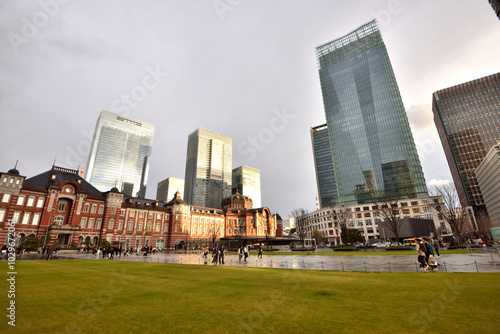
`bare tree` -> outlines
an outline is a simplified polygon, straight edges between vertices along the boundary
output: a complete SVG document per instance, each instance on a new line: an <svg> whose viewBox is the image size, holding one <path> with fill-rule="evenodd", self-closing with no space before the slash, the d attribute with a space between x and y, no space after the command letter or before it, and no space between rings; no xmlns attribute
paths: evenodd
<svg viewBox="0 0 500 334"><path fill-rule="evenodd" d="M333 221L340 227L341 235L341 242L347 245L349 241L348 238L349 235L348 230L348 222L350 218L351 215L344 204L338 210L334 210L332 211L333 215Z"/></svg>
<svg viewBox="0 0 500 334"><path fill-rule="evenodd" d="M268 247L269 247L270 234L270 223L268 219L266 219L259 221L259 223L258 223L264 235L266 241L265 242L265 246Z"/></svg>
<svg viewBox="0 0 500 334"><path fill-rule="evenodd" d="M385 227L390 231L396 236L396 240L399 244L401 229L404 221L403 218L403 209L400 205L399 201L397 200L386 198L382 198L377 204L377 211L381 219L379 226Z"/></svg>
<svg viewBox="0 0 500 334"><path fill-rule="evenodd" d="M431 205L438 213L450 226L457 237L459 242L461 242L468 223L466 210L461 206L459 197L454 184L450 183L445 185L434 186L430 188L430 193L434 196L439 196L442 201L435 199Z"/></svg>
<svg viewBox="0 0 500 334"><path fill-rule="evenodd" d="M209 235L212 240L212 245L215 246L216 242L217 237L218 238L220 230L220 227L216 226L214 226L213 223L211 229L209 229Z"/></svg>
<svg viewBox="0 0 500 334"><path fill-rule="evenodd" d="M305 247L304 242L305 244L306 231L300 219L299 218L307 214L308 214L308 210L307 210L303 208L299 208L291 211L291 212L288 217L294 218L294 219L296 223L296 231L297 235L301 241L302 242L302 246Z"/></svg>
<svg viewBox="0 0 500 334"><path fill-rule="evenodd" d="M476 215L476 219L477 229L479 233L483 236L488 236L489 239L491 235L490 233L490 229L492 226L491 220L489 216L486 212L482 211L477 214Z"/></svg>

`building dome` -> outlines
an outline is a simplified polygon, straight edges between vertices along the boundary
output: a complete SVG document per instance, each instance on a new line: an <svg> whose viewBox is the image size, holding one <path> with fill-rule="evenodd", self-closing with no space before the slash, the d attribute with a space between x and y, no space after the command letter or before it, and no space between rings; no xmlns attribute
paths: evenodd
<svg viewBox="0 0 500 334"><path fill-rule="evenodd" d="M114 193L119 193L119 192L118 188L114 187L110 190L110 191Z"/></svg>
<svg viewBox="0 0 500 334"><path fill-rule="evenodd" d="M8 171L8 174L19 176L20 175L19 171L15 168L11 169Z"/></svg>
<svg viewBox="0 0 500 334"><path fill-rule="evenodd" d="M248 201L252 202L252 200L250 197L240 194L238 192L230 196L228 196L223 199L223 203L226 203L238 201Z"/></svg>

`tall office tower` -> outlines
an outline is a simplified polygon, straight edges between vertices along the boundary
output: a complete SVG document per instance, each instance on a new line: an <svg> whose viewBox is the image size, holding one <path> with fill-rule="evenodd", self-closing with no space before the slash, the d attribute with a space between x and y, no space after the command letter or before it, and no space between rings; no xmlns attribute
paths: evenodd
<svg viewBox="0 0 500 334"><path fill-rule="evenodd" d="M488 152L500 139L500 72L492 75L438 91L433 93L433 101L432 106L435 122L461 203L463 207L472 206L476 212L484 210L484 201L474 172Z"/></svg>
<svg viewBox="0 0 500 334"><path fill-rule="evenodd" d="M215 208L221 208L222 199L227 196L231 195L232 169L232 139L208 130L199 128L188 136L188 141L185 178L184 199L188 204Z"/></svg>
<svg viewBox="0 0 500 334"><path fill-rule="evenodd" d="M334 169L327 124L322 125L311 128L311 136L315 167L320 209L329 207L333 207L337 204L338 198Z"/></svg>
<svg viewBox="0 0 500 334"><path fill-rule="evenodd" d="M249 197L252 199L253 207L258 208L262 207L261 200L261 188L260 175L260 171L261 170L246 166L241 166L232 170L232 193L235 194L237 190L241 194Z"/></svg>
<svg viewBox="0 0 500 334"><path fill-rule="evenodd" d="M129 196L145 197L149 167L149 159L151 154L154 132L154 125L126 117L118 114L103 110L97 122L87 166L86 179L99 190L105 192L116 186L122 192Z"/></svg>
<svg viewBox="0 0 500 334"><path fill-rule="evenodd" d="M428 196L425 180L406 114L386 48L375 19L344 36L316 48L316 53L334 168L339 203L350 204L373 202L380 198L394 198L398 199Z"/></svg>
<svg viewBox="0 0 500 334"><path fill-rule="evenodd" d="M498 18L500 19L500 0L488 0L494 11Z"/></svg>
<svg viewBox="0 0 500 334"><path fill-rule="evenodd" d="M157 188L156 200L163 201L171 201L178 190L182 198L185 184L184 179L180 179L171 177L159 182Z"/></svg>

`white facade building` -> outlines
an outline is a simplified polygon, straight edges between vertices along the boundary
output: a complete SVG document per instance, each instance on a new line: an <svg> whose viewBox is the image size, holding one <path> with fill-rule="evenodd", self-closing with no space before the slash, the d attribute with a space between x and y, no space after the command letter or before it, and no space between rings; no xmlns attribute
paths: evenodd
<svg viewBox="0 0 500 334"><path fill-rule="evenodd" d="M313 230L317 229L321 231L326 239L333 245L337 245L341 243L340 233L340 227L337 220L334 218L335 214L345 209L348 214L347 228L357 228L365 238L367 242L371 239L380 239L386 237L379 234L378 224L382 219L376 203L369 203L367 204L359 204L342 207L326 208L298 217L296 222L298 236L302 234L305 239L313 239ZM434 201L441 201L440 196L433 196L429 197L409 199L405 200L398 200L398 205L401 212L401 218L409 217L414 218L430 219L434 221L435 227L444 233L449 233L451 229L447 223L440 217L438 213L431 205Z"/></svg>
<svg viewBox="0 0 500 334"><path fill-rule="evenodd" d="M496 227L500 227L500 141L498 144L494 145L478 167L475 173L492 225Z"/></svg>

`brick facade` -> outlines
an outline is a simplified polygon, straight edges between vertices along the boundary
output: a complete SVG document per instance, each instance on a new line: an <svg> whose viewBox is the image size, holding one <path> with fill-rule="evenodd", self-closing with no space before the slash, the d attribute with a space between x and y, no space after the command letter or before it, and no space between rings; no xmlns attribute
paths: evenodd
<svg viewBox="0 0 500 334"><path fill-rule="evenodd" d="M20 175L16 168L0 175L0 246L6 243L9 221L15 220L16 239L32 234L38 237L48 235L62 247L78 246L89 236L94 245L99 241L105 239L115 245L138 248L149 246L160 248L172 248L187 245L191 248L198 248L215 241L224 240L272 237L281 236L280 223L267 207L253 209L251 199L237 193L224 199L223 210L190 205L183 201L178 192L170 202L126 197L115 188L103 194L78 175L78 171L54 166L51 170L28 179Z"/></svg>

